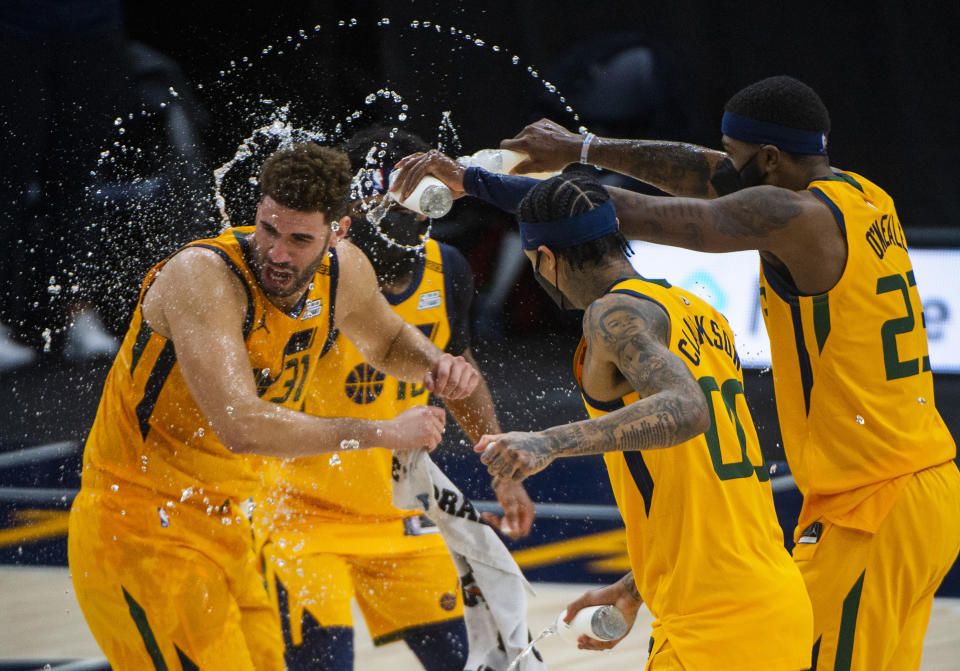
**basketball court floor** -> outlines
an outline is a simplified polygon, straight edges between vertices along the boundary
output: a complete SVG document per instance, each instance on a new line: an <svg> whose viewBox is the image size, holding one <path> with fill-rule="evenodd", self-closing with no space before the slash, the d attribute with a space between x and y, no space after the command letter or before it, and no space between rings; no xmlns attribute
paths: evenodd
<svg viewBox="0 0 960 671"><path fill-rule="evenodd" d="M0 566L0 670L15 660L36 661L35 669L52 668L69 660L102 658L101 654L87 628L76 601L67 570L59 567L20 567ZM649 613L643 609L630 636L610 652L577 651L575 639L554 637L543 640L539 647L549 668L558 670L607 671L642 668L647 656L648 633L651 620ZM925 642L922 671L957 671L960 667L960 598L937 598ZM374 649L356 608L356 669L389 669L393 671L415 671L423 669L403 643L395 643ZM580 595L588 586L571 584L539 583L534 585L538 596L530 598L529 627L536 634L552 622L568 603ZM19 664L20 670L31 667Z"/></svg>

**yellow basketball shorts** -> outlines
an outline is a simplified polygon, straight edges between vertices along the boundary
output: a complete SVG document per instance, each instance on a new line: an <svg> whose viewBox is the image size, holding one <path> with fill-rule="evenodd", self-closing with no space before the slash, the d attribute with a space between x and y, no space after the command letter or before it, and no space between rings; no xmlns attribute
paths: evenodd
<svg viewBox="0 0 960 671"><path fill-rule="evenodd" d="M805 580L814 611L813 669L824 671L902 671L919 668L923 642L935 592L960 552L960 473L953 461L917 473L910 481L875 534L843 527L821 520L807 528L792 554Z"/></svg>
<svg viewBox="0 0 960 671"><path fill-rule="evenodd" d="M143 671L153 669L223 671L282 671L284 667L282 637L278 613L270 601L252 544L249 524L234 506L227 505L208 516L205 511L177 503L172 507L150 498L83 490L74 502L69 521L68 548L70 569L77 598L92 633L115 671Z"/></svg>
<svg viewBox="0 0 960 671"><path fill-rule="evenodd" d="M308 551L299 543L267 541L263 548L268 581L276 599L276 581L282 585L287 595L292 643L301 646L303 615L308 611L321 627L353 627L350 599L356 598L374 642L377 646L399 639L407 629L462 617L463 609L458 574L440 535L433 534L416 537L420 549L376 554L369 552L344 553ZM331 550L338 548L336 535L325 537L325 546ZM370 546L377 547L376 538L370 537ZM384 539L380 548L390 546Z"/></svg>

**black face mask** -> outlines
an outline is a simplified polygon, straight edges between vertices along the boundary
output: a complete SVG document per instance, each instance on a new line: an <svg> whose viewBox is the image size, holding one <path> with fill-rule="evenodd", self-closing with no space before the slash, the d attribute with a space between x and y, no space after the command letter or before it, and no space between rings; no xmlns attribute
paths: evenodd
<svg viewBox="0 0 960 671"><path fill-rule="evenodd" d="M764 178L756 164L756 159L760 150L758 150L744 165L738 172L731 159L727 156L719 162L710 181L719 196L724 196L739 190L763 184Z"/></svg>
<svg viewBox="0 0 960 671"><path fill-rule="evenodd" d="M361 221L351 233L352 241L364 251L373 266L379 282L383 284L388 284L413 271L423 255L423 249L409 249L391 243L379 234L374 226L366 221ZM396 242L409 247L421 245L421 235L425 232L428 222L418 222L415 213L399 212L387 212L379 223L379 227L383 234Z"/></svg>
<svg viewBox="0 0 960 671"><path fill-rule="evenodd" d="M564 295L555 284L551 284L548 280L543 277L539 271L539 267L541 258L541 254L538 250L534 271L535 279L545 292L558 306L562 310L574 310L578 309L568 302ZM555 281L558 285L558 265L555 265Z"/></svg>

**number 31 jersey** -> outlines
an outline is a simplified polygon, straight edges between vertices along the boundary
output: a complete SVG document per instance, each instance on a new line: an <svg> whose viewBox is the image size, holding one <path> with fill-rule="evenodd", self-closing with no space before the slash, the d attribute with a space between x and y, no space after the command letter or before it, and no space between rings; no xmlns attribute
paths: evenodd
<svg viewBox="0 0 960 671"><path fill-rule="evenodd" d="M227 499L237 503L253 495L261 487L260 458L234 453L219 440L196 403L180 371L173 342L153 331L143 318L139 303L127 334L106 381L98 412L84 452L83 487L148 493L183 505L220 507ZM216 252L244 286L248 301L243 328L246 350L260 398L294 410L301 410L309 393L315 366L333 344L333 315L338 266L336 254L332 249L292 315L276 307L261 289L250 263L250 240L254 227L230 228L216 238L194 241L186 246ZM141 298L164 264L165 260L148 273Z"/></svg>
<svg viewBox="0 0 960 671"><path fill-rule="evenodd" d="M813 182L807 188L829 207L846 237L847 257L844 272L835 286L823 295L803 296L769 264L762 260L760 282L761 302L772 351L772 367L780 427L787 457L796 482L806 498L797 529L801 530L821 516L845 526L876 531L910 474L953 459L957 448L935 406L923 310L902 229L890 195L855 173L839 173Z"/></svg>

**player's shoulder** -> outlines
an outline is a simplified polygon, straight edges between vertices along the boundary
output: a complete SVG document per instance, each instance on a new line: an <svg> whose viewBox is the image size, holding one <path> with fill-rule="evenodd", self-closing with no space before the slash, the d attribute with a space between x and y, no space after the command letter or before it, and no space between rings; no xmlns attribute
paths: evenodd
<svg viewBox="0 0 960 671"><path fill-rule="evenodd" d="M652 298L637 292L614 292L607 293L590 304L584 314L583 328L588 340L598 339L609 344L623 340L652 338L661 341L665 341L669 325L669 315L661 304Z"/></svg>
<svg viewBox="0 0 960 671"><path fill-rule="evenodd" d="M467 260L460 250L449 244L437 241L444 274L457 281L469 278L472 283L472 270Z"/></svg>

